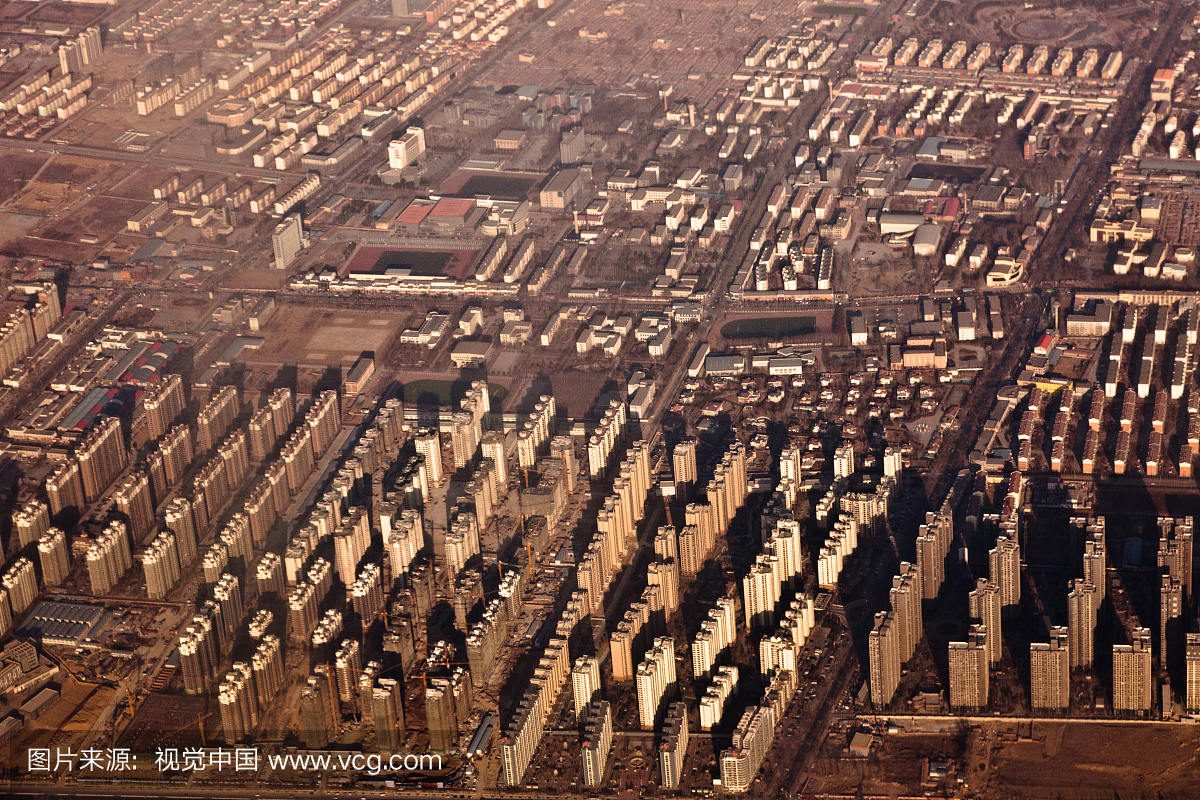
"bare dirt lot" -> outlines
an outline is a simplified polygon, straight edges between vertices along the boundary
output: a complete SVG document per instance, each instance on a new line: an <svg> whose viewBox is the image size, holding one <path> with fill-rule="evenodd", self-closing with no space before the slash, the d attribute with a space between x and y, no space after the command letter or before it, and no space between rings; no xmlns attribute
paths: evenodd
<svg viewBox="0 0 1200 800"><path fill-rule="evenodd" d="M876 294L914 293L922 281L911 257L902 251L898 251L885 244L865 242L860 242L856 247L845 275L845 290L855 296L868 296Z"/></svg>
<svg viewBox="0 0 1200 800"><path fill-rule="evenodd" d="M1160 796L1171 797L1194 796L1197 775L1200 771L1200 727L1175 725L1128 725L1093 723L1047 723L1034 724L1032 742L1005 743L993 752L986 797L1039 797L1070 798Z"/></svg>
<svg viewBox="0 0 1200 800"><path fill-rule="evenodd" d="M954 22L961 38L999 42L1003 45L1013 42L1058 46L1124 48L1128 57L1131 48L1155 22L1154 13L1141 6L1116 0L1071 4L1026 4L1023 10L1019 3L1002 0L980 0L964 3L942 0L930 5L921 22L932 30L940 30L948 22Z"/></svg>
<svg viewBox="0 0 1200 800"><path fill-rule="evenodd" d="M244 361L259 365L275 365L288 363L351 366L363 350L382 351L405 322L405 316L382 313L357 313L343 310L327 311L285 305L278 309L264 332L260 333L266 340L260 349L246 352Z"/></svg>
<svg viewBox="0 0 1200 800"><path fill-rule="evenodd" d="M666 8L657 3L598 0L584 0L569 5L547 25L536 26L518 49L508 52L486 78L499 83L553 85L560 82L620 86L630 77L654 73L663 83L682 84L683 94L702 102L715 93L729 73L741 63L746 51L766 27L784 29L796 21L795 8L767 2L713 3L702 0L682 0ZM535 55L532 62L522 62L520 53Z"/></svg>
<svg viewBox="0 0 1200 800"><path fill-rule="evenodd" d="M550 376L557 408L574 417L583 417L594 405L608 379L608 371L600 372L586 373L575 370L568 370Z"/></svg>
<svg viewBox="0 0 1200 800"><path fill-rule="evenodd" d="M235 272L223 281L222 287L234 291L246 289L263 289L276 290L281 287L288 275L287 271L275 269L267 266L263 268L244 268Z"/></svg>
<svg viewBox="0 0 1200 800"><path fill-rule="evenodd" d="M4 157L0 159L0 198L11 198L16 194L47 160L47 155L40 153L27 153L15 152L10 149L5 151Z"/></svg>
<svg viewBox="0 0 1200 800"><path fill-rule="evenodd" d="M102 242L124 230L128 219L136 214L145 204L140 202L109 197L98 197L71 215L70 219L61 219L55 224L48 226L42 234L45 238L63 241L77 240L80 235L87 234L96 235Z"/></svg>
<svg viewBox="0 0 1200 800"><path fill-rule="evenodd" d="M950 722L945 733L890 735L869 758L848 758L838 734L832 734L806 788L806 794L827 793L851 796L860 790L868 795L909 796L930 792L935 796L968 796L993 799L1084 800L1119 797L1194 798L1194 784L1200 769L1200 726L1169 724L1037 721L1033 722L999 721L955 727ZM922 759L949 763L951 776L922 785Z"/></svg>

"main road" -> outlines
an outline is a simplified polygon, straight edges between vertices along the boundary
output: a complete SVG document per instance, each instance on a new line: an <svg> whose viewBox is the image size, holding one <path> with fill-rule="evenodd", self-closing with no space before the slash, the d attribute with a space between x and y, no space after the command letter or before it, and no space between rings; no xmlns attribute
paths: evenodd
<svg viewBox="0 0 1200 800"><path fill-rule="evenodd" d="M308 173L289 172L212 160L141 153L120 149L78 145L67 145L44 142L0 139L0 148L16 151L39 152L54 155L69 155L104 160L128 162L140 164L161 164L189 169L259 177L268 180L303 180Z"/></svg>

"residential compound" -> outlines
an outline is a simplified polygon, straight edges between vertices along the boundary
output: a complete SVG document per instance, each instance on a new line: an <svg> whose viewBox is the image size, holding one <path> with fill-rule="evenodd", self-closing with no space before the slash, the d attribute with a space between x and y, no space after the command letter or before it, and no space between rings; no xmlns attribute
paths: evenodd
<svg viewBox="0 0 1200 800"><path fill-rule="evenodd" d="M1200 700L1194 538L1200 446L1199 163L1198 21L1184 4L1037 8L1035 3L599 4L584 0L201 4L158 1L29 9L0 29L0 484L0 738L14 754L52 746L204 754L186 789L203 797L229 794L219 748L262 752L253 790L267 797L328 792L475 796L800 796L1021 794L1030 775L1049 792L1186 795L1192 788L1153 758L1194 743ZM90 793L116 797L180 777L147 765L86 776ZM356 761L311 772L270 767L269 756L415 757L417 766L377 773ZM47 781L24 761L7 765L19 793Z"/></svg>

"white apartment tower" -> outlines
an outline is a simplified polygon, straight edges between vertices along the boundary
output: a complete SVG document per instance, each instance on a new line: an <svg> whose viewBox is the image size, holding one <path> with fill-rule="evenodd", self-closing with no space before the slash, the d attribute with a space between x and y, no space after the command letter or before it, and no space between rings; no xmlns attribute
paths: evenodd
<svg viewBox="0 0 1200 800"><path fill-rule="evenodd" d="M659 710L664 699L674 696L676 689L676 678L674 640L668 637L662 637L654 640L652 649L648 652L644 661L639 665L636 677L639 720L642 730L653 730Z"/></svg>
<svg viewBox="0 0 1200 800"><path fill-rule="evenodd" d="M583 721L585 714L599 693L600 685L600 669L599 662L592 656L581 656L576 660L571 673L572 688L574 704L577 720Z"/></svg>
<svg viewBox="0 0 1200 800"><path fill-rule="evenodd" d="M425 137L423 129L416 126L408 128L401 137L389 143L387 150L390 169L404 169L417 161L425 153Z"/></svg>
<svg viewBox="0 0 1200 800"><path fill-rule="evenodd" d="M430 484L435 485L440 483L444 474L441 453L440 435L436 429L425 428L419 431L414 438L416 450L424 458Z"/></svg>
<svg viewBox="0 0 1200 800"><path fill-rule="evenodd" d="M300 214L296 213L291 213L277 224L273 232L272 240L275 269L288 269L307 245Z"/></svg>
<svg viewBox="0 0 1200 800"><path fill-rule="evenodd" d="M612 742L612 715L610 705L604 701L593 701L587 710L582 749L583 779L584 785L595 788L602 785Z"/></svg>

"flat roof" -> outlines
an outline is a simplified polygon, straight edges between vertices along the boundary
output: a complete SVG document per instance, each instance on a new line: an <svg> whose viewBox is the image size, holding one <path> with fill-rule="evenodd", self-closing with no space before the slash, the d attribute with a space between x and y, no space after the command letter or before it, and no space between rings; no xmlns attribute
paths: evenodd
<svg viewBox="0 0 1200 800"><path fill-rule="evenodd" d="M490 342L460 342L454 348L453 353L457 355L472 355L485 356L490 352L492 345Z"/></svg>
<svg viewBox="0 0 1200 800"><path fill-rule="evenodd" d="M397 217L398 222L406 224L419 224L429 215L433 208L431 205L414 201Z"/></svg>
<svg viewBox="0 0 1200 800"><path fill-rule="evenodd" d="M475 202L473 198L443 198L437 202L436 206L429 212L429 216L438 218L453 217L462 217L468 214L475 206Z"/></svg>
<svg viewBox="0 0 1200 800"><path fill-rule="evenodd" d="M1138 166L1140 170L1155 170L1185 172L1200 172L1200 163L1190 159L1176 159L1144 158L1138 161Z"/></svg>
<svg viewBox="0 0 1200 800"><path fill-rule="evenodd" d="M557 193L563 192L577 180L580 174L578 169L564 169L559 172L550 180L542 191L544 192Z"/></svg>

